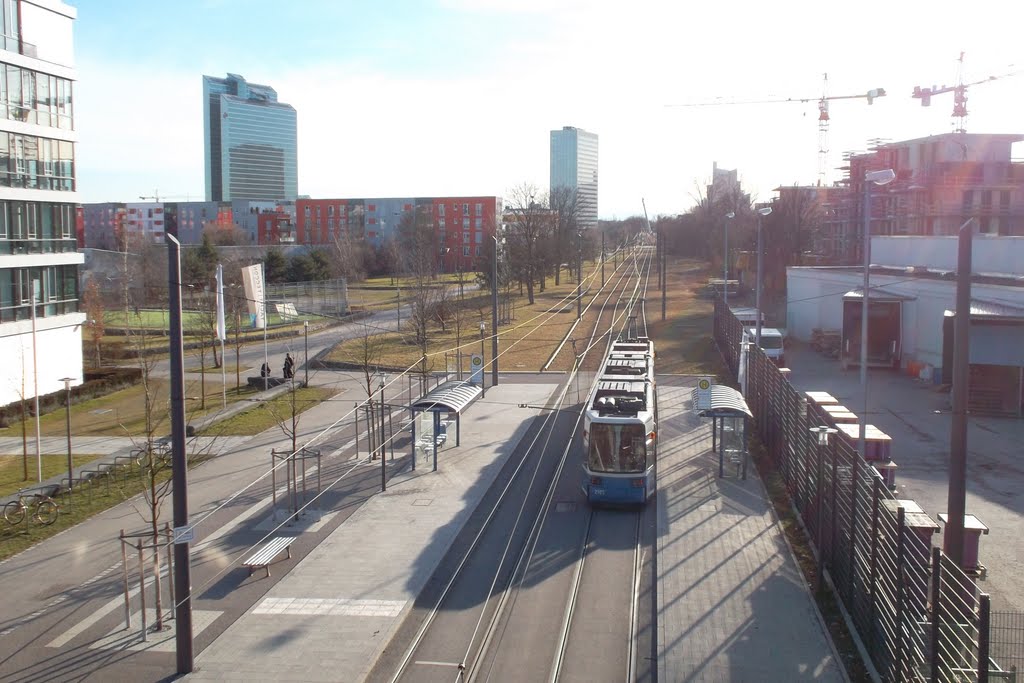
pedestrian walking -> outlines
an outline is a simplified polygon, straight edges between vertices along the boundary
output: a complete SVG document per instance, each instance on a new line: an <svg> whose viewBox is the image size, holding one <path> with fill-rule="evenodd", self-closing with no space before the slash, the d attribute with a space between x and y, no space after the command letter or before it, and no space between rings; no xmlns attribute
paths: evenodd
<svg viewBox="0 0 1024 683"><path fill-rule="evenodd" d="M261 377L265 378L271 376L271 370L269 365L267 362L263 362L261 369Z"/></svg>
<svg viewBox="0 0 1024 683"><path fill-rule="evenodd" d="M293 378L294 374L294 362L290 354L286 354L286 357L284 363L284 368L283 370L285 379L289 379Z"/></svg>

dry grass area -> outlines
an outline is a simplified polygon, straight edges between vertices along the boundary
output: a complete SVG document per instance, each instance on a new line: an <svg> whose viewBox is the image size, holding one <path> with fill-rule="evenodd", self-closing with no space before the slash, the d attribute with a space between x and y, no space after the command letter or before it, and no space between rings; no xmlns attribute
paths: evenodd
<svg viewBox="0 0 1024 683"><path fill-rule="evenodd" d="M570 297L576 283L563 280L557 287L549 280L543 293L536 289L534 305L528 305L526 295L514 295L512 324L501 326L499 332L499 366L502 371L539 371L576 321L575 300ZM491 349L490 333L491 303L489 295L471 291L464 295L461 332L457 333L455 322L448 322L444 331L439 324L432 326L429 337L427 370L442 371L446 364L445 352L452 357L459 347L465 355L464 367L468 369L468 355L480 352L479 323L482 319L487 325L488 331L484 346L486 362L490 363ZM376 335L374 340L382 345L376 362L389 367L406 368L416 364L421 354L404 323L402 332ZM364 356L364 342L361 338L342 342L329 352L327 359L336 362L361 363ZM588 269L600 283L599 264L588 264ZM374 334L374 327L367 325L367 333Z"/></svg>
<svg viewBox="0 0 1024 683"><path fill-rule="evenodd" d="M708 278L707 263L683 260L668 266L666 293L666 320L661 320L661 294L649 296L647 304L648 334L656 343L658 372L668 374L698 374L717 375L724 367L713 339L713 300L699 295ZM652 277L651 288L656 283Z"/></svg>

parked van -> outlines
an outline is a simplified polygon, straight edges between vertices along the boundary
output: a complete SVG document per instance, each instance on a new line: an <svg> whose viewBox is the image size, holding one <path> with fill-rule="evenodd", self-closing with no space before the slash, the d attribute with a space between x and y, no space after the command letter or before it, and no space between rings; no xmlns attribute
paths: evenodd
<svg viewBox="0 0 1024 683"><path fill-rule="evenodd" d="M785 368L784 339L781 330L774 328L762 327L761 332L761 342L760 347L771 360L777 365ZM744 327L744 340L750 343L754 343L756 338L756 327Z"/></svg>

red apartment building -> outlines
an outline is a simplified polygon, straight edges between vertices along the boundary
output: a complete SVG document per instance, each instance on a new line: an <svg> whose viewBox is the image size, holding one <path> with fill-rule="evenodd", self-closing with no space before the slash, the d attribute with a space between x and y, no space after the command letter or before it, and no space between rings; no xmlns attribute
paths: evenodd
<svg viewBox="0 0 1024 683"><path fill-rule="evenodd" d="M363 239L375 247L381 247L394 237L403 220L410 220L414 214L418 220L428 221L437 238L439 267L443 272L474 271L502 215L501 198L494 196L475 197L303 199L296 200L296 243L313 246L333 244L335 240L344 238Z"/></svg>

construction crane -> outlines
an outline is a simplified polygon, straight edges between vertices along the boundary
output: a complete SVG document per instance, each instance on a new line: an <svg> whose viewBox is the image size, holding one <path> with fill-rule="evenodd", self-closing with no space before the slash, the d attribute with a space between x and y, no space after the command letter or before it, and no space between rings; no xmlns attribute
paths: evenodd
<svg viewBox="0 0 1024 683"><path fill-rule="evenodd" d="M915 86L912 94L913 98L920 99L922 106L930 106L932 96L950 92L954 93L954 104L951 116L955 119L954 132L965 133L964 121L968 114L967 107L967 88L973 86L1016 75L1024 72L1020 70L998 75L992 75L980 80L967 83L963 83L963 65L965 53L960 51L957 68L957 85L947 87L945 84L941 88L933 85L931 88Z"/></svg>
<svg viewBox="0 0 1024 683"><path fill-rule="evenodd" d="M161 196L158 190L154 190L154 195L141 195L137 198L144 201L150 201L159 202L170 199L183 199L189 200L191 195L167 195Z"/></svg>
<svg viewBox="0 0 1024 683"><path fill-rule="evenodd" d="M868 104L873 104L875 99L886 95L885 88L877 88L869 90L863 94L849 95L828 95L828 74L824 73L823 93L820 97L750 100L722 101L666 105L672 107L693 107L735 105L751 105L785 103L805 103L817 101L819 113L818 122L818 185L821 186L825 180L829 152L828 141L830 120L829 103L835 100L858 99L866 99Z"/></svg>

